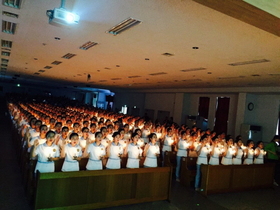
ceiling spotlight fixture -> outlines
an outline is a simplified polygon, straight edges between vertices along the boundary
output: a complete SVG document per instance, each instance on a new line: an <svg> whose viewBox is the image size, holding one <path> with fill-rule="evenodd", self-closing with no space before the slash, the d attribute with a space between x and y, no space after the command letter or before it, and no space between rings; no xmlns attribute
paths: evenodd
<svg viewBox="0 0 280 210"><path fill-rule="evenodd" d="M46 14L49 18L49 23L53 25L65 25L78 24L80 18L79 15L70 12L66 10L64 6L65 4L65 0L61 0L61 4L60 8L55 8L52 10L48 10L47 9Z"/></svg>

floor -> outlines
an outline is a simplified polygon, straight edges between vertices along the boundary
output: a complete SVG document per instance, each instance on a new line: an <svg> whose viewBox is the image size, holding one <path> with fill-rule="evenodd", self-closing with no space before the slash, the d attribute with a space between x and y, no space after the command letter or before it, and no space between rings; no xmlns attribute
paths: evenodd
<svg viewBox="0 0 280 210"><path fill-rule="evenodd" d="M200 194L193 189L184 187L179 183L174 180L172 183L171 197L170 202L166 201L162 201L152 202L132 205L104 208L108 210L155 210L159 209L162 210L193 210L197 209L210 210L227 210L225 209L234 210L276 210L280 209L280 187L276 187L269 189L264 189L260 190L236 193L231 193L212 195L205 197ZM0 98L0 134L1 138L0 167L0 210L28 210L32 209L25 196L24 189L22 182L22 178L17 158L14 150L15 146L12 140L10 119L4 102L4 98Z"/></svg>

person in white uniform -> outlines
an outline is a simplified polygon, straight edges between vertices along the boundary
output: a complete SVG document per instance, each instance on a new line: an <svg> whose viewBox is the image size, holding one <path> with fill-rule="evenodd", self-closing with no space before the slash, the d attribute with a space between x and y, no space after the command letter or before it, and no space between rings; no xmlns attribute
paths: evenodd
<svg viewBox="0 0 280 210"><path fill-rule="evenodd" d="M254 152L254 148L253 150L254 144L253 140L248 140L247 143L247 147L244 151L244 156L245 160L244 158L243 164L253 164Z"/></svg>
<svg viewBox="0 0 280 210"><path fill-rule="evenodd" d="M59 146L61 152L62 150L65 145L70 143L72 141L69 138L68 134L69 130L70 129L66 126L65 125L62 129L61 135L60 136L56 144Z"/></svg>
<svg viewBox="0 0 280 210"><path fill-rule="evenodd" d="M35 137L30 140L29 145L33 146L36 142L36 144L38 143L39 145L45 143L46 141L46 134L48 130L47 126L45 125L41 125L40 128L40 132L39 136Z"/></svg>
<svg viewBox="0 0 280 210"><path fill-rule="evenodd" d="M145 143L148 143L149 142L149 138L148 137L151 132L150 129L150 122L145 122L144 126L142 130L142 134L141 138L143 139Z"/></svg>
<svg viewBox="0 0 280 210"><path fill-rule="evenodd" d="M61 171L62 170L63 172L68 171L79 171L79 162L77 162L81 160L82 153L82 149L80 145L78 144L79 142L79 137L77 133L72 133L70 136L71 143L67 144L62 148L61 155L62 158L65 158Z"/></svg>
<svg viewBox="0 0 280 210"><path fill-rule="evenodd" d="M182 157L187 157L187 150L189 146L189 143L187 141L187 136L186 131L182 130L184 131L181 131L181 135L179 140L178 143L177 159L176 172L176 181L180 181L180 175L181 161Z"/></svg>
<svg viewBox="0 0 280 210"><path fill-rule="evenodd" d="M138 142L139 136L137 133L133 133L131 137L133 142L129 144L128 145L125 149L124 155L128 155L128 158L126 167L129 168L139 168L139 161L142 155L143 150L142 150L140 146L137 142Z"/></svg>
<svg viewBox="0 0 280 210"><path fill-rule="evenodd" d="M201 171L201 164L203 164L207 165L208 163L208 155L210 151L206 144L207 144L207 140L208 136L207 135L203 135L200 140L200 144L198 146L196 151L197 151L198 156L196 165L197 167L195 179L195 190L199 190L200 185Z"/></svg>
<svg viewBox="0 0 280 210"><path fill-rule="evenodd" d="M235 143L235 156L233 158L233 165L241 165L242 163L243 150L245 147L244 148L243 143L241 139L237 139Z"/></svg>
<svg viewBox="0 0 280 210"><path fill-rule="evenodd" d="M136 128L135 133L137 133L139 137L138 140L138 145L143 149L145 145L145 143L143 139L141 138L142 134L142 133L141 129L137 129Z"/></svg>
<svg viewBox="0 0 280 210"><path fill-rule="evenodd" d="M118 131L120 134L120 138L119 143L123 146L124 152L125 150L126 149L128 144L129 144L129 139L125 139L124 136L124 129L119 129L119 131Z"/></svg>
<svg viewBox="0 0 280 210"><path fill-rule="evenodd" d="M165 155L165 151L169 151L168 152L172 151L172 146L175 142L175 134L174 136L172 128L167 128L167 133L164 138L163 140L162 155L162 163L163 167L165 163L164 164Z"/></svg>
<svg viewBox="0 0 280 210"><path fill-rule="evenodd" d="M34 144L34 149L32 153L32 157L35 158L37 155L38 160L34 172L36 173L37 170L42 173L50 172L54 172L55 170L55 168L54 161L59 159L60 154L59 153L59 148L55 143L54 145L55 137L55 132L51 131L48 131L46 134L46 141L45 143L40 145L38 144Z"/></svg>
<svg viewBox="0 0 280 210"><path fill-rule="evenodd" d="M91 142L89 143L93 143L95 140L96 126L96 124L95 123L91 123L90 126L89 138Z"/></svg>
<svg viewBox="0 0 280 210"><path fill-rule="evenodd" d="M103 169L102 160L106 154L106 150L105 146L101 144L102 137L102 133L100 132L96 132L95 135L95 142L89 144L86 150L84 155L87 156L89 156L88 162L86 166L86 169L89 170L101 170Z"/></svg>
<svg viewBox="0 0 280 210"><path fill-rule="evenodd" d="M232 165L232 162L233 154L234 156L236 151L234 146L233 145L233 139L231 138L227 139L226 140L227 145L226 145L224 153L222 154L223 156L221 162L222 165Z"/></svg>
<svg viewBox="0 0 280 210"><path fill-rule="evenodd" d="M255 150L255 155L254 164L263 164L264 162L264 157L266 154L266 153L263 148L264 148L264 145L262 141L258 141L257 144L257 148Z"/></svg>
<svg viewBox="0 0 280 210"><path fill-rule="evenodd" d="M223 151L219 144L218 139L216 136L212 138L212 144L211 148L210 155L209 165L217 165L221 164L219 162L220 155L224 152Z"/></svg>
<svg viewBox="0 0 280 210"><path fill-rule="evenodd" d="M82 152L84 152L86 148L90 141L89 136L89 129L87 127L83 127L82 130L82 134L79 138L79 145L81 146L82 150Z"/></svg>
<svg viewBox="0 0 280 210"><path fill-rule="evenodd" d="M147 144L145 146L143 154L146 157L144 163L144 167L156 167L158 166L157 161L158 155L159 157L160 151L159 146L156 144L157 140L157 135L155 133L151 133L149 136L149 141L151 141Z"/></svg>
<svg viewBox="0 0 280 210"><path fill-rule="evenodd" d="M114 132L112 136L113 138L113 140L111 144L110 142L108 146L107 147L107 152L108 160L106 166L107 169L120 169L121 167L121 157L123 153L123 146L119 143L120 133L118 132Z"/></svg>

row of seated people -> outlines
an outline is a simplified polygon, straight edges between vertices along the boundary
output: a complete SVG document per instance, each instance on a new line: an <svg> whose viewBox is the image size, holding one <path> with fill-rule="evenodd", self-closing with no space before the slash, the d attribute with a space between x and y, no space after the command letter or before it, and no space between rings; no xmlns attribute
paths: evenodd
<svg viewBox="0 0 280 210"><path fill-rule="evenodd" d="M252 164L252 155L261 161L262 157L265 153L262 148L253 149L249 144L246 147L242 145L242 139L234 145L228 145L227 142L233 142L233 138L228 138L229 141L225 141L225 134L216 135L216 133L209 130L203 131L194 127L189 129L184 125L177 127L174 124L167 128L166 125L156 125L138 118L126 118L126 123L122 123L115 115L97 111L83 109L75 107L71 107L55 109L52 105L31 103L33 104L16 103L14 104L9 104L10 113L23 138L23 142L30 148L35 144L37 145L46 143L46 132L50 130L55 131L55 139L54 144L59 146L59 152L63 150L64 146L69 144L71 140L69 138L72 133L77 133L80 141L76 144L80 146L82 151L86 151L87 146L95 142L95 135L98 131L102 133L101 142L107 152L107 147L112 144L114 131L118 130L120 134L119 143L122 147L122 154L125 154L124 150L131 141L134 132L138 133L138 139L137 144L143 151L145 144L149 143L148 135L152 133L156 134L157 138L156 143L159 146L164 160L164 151L171 151L173 147L177 154L177 161L176 178L179 179L180 161L181 157L191 156L195 157L205 149L201 149L206 147L210 158L209 164L217 164L217 156L225 156L222 160L222 164L231 164L231 159L235 165L241 157L245 157L244 164ZM204 147L198 147L203 143L199 143L202 137L208 140Z"/></svg>
<svg viewBox="0 0 280 210"><path fill-rule="evenodd" d="M150 143L146 144L143 151L137 143L139 137L137 133L132 134L132 142L128 144L125 148L119 143L120 133L118 132L114 132L112 141L106 147L101 143L102 137L101 132L95 132L95 141L83 149L79 144L79 137L77 133L72 133L69 138L71 142L63 146L60 152L59 146L55 144L55 132L49 130L46 134L46 142L42 144L36 143L33 147L31 154L33 158L37 157L38 161L35 169L42 173L47 172L55 172L54 162L60 158L65 158L61 171L79 171L79 161L83 158L89 157L86 167L87 170L102 170L104 162L103 160L107 159L106 164L106 169L121 169L121 157L128 157L126 167L129 168L139 168L140 164L139 165L140 159L145 156L144 167L157 167L157 157L160 153L159 147L156 143L156 135L152 133L149 137Z"/></svg>

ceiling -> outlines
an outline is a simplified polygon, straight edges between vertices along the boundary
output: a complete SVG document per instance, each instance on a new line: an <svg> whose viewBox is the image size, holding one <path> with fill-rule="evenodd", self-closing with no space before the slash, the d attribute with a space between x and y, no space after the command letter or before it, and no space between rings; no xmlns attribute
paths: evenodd
<svg viewBox="0 0 280 210"><path fill-rule="evenodd" d="M2 14L1 51L1 67L0 82L29 83L40 85L90 87L113 89L154 89L177 88L270 87L280 87L280 23L279 19L280 9L279 0L270 0L270 4L266 4L267 0L260 0L258 6L264 6L267 11L274 11L274 16L241 0L237 0L224 3L224 0L99 0L65 0L65 8L69 11L73 11L81 17L78 24L67 26L50 24L45 11L60 7L61 0L21 0L20 9L13 8L2 4L0 9ZM129 17L142 21L141 23L117 35L109 34L108 30ZM79 48L88 41L98 43L86 51ZM10 23L15 23L14 34L3 32ZM12 47L3 46L3 41L12 41ZM75 55L70 59L62 58L68 53ZM53 61L60 61L60 65L55 65ZM3 2L15 2L11 0L3 0Z"/></svg>

